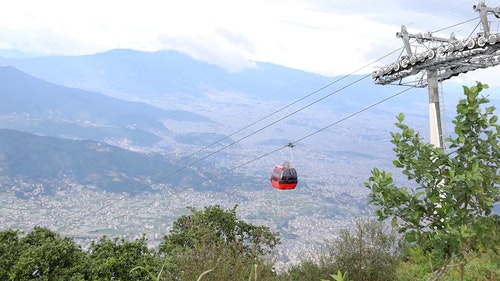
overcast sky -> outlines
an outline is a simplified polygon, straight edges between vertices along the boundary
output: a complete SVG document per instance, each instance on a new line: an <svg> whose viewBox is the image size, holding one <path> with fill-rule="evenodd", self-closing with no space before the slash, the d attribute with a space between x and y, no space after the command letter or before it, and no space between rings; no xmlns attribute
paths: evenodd
<svg viewBox="0 0 500 281"><path fill-rule="evenodd" d="M48 54L90 54L116 48L126 48L150 51L174 49L234 71L252 65L252 61L264 61L326 75L336 75L350 73L403 46L402 41L395 36L401 25L406 25L410 32L436 31L445 28L442 32L446 37L454 31L458 37L467 37L478 23L478 19L463 25L456 24L479 17L473 8L479 0L455 0L451 1L431 0L232 0L60 0L17 0L4 2L0 11L0 49L14 49L29 53ZM490 7L500 6L500 0L490 0L485 3ZM371 72L375 67L364 68L365 73ZM385 60L391 63L397 56Z"/></svg>

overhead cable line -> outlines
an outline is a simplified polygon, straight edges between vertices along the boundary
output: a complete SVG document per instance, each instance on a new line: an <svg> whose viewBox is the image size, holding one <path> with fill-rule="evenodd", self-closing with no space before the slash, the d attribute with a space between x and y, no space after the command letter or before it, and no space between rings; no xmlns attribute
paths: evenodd
<svg viewBox="0 0 500 281"><path fill-rule="evenodd" d="M479 17L477 17L467 20L461 22L450 26L446 27L433 31L434 33L444 31L442 30L446 30L460 25L479 19Z"/></svg>
<svg viewBox="0 0 500 281"><path fill-rule="evenodd" d="M237 169L256 161L261 159L278 151L289 146L291 144L295 145L295 144L315 135L351 118L368 110L378 105L398 96L416 87L414 86L407 86L409 87L399 92L381 100L362 109L355 112L328 125L317 130L294 141L278 148L268 152L258 157L252 159L234 167L223 172L213 176L195 185L199 185Z"/></svg>
<svg viewBox="0 0 500 281"><path fill-rule="evenodd" d="M284 116L279 119L272 122L263 127L262 127L255 131L242 137L235 141L217 150L212 152L205 156L189 163L189 164L181 167L172 172L149 184L148 185L158 184L164 180L192 166L197 163L202 161L214 155L243 140L248 138L265 129L305 109L345 89L370 76L370 74L366 74L360 78L318 99ZM95 211L96 213L103 209L122 199L118 199L105 205ZM389 54L381 58L381 59L395 52L400 50L395 50ZM270 154L279 150L280 149L267 153L266 155ZM137 193L145 189L144 188L136 192ZM259 158L254 160L255 161L263 157L263 156Z"/></svg>
<svg viewBox="0 0 500 281"><path fill-rule="evenodd" d="M204 147L181 158L173 163L175 165L198 154L235 135L265 120L290 107L304 100L329 87L343 80L352 76L356 73L368 67L373 64L382 60L390 56L399 51L403 51L404 47L401 47L353 71L346 75L342 76L328 84L319 88L287 105L286 105L263 117L245 126L222 138ZM315 101L283 117L227 145L203 157L189 163L160 178L160 179L155 182L161 181L178 173L206 159L215 154L220 152L249 137L273 125L278 122L283 120L328 97L348 87L346 86ZM464 24L477 19L477 17L443 28L439 29L433 32L438 32ZM363 79L357 79L354 83L351 83L347 86L350 86Z"/></svg>
<svg viewBox="0 0 500 281"><path fill-rule="evenodd" d="M276 114L321 91L340 81L349 77L375 63L405 48L399 48L385 55L350 73L345 75L326 85L285 106L271 113L219 140L181 159L177 163L205 150L218 143ZM160 181L161 181L217 153L277 123L337 93L357 83L371 75L366 75L345 86L294 111L277 120L272 122L249 134L191 163L161 178ZM292 143L296 143L331 127L375 106L399 95L415 87L412 86L396 94L365 108L323 128ZM480 17L476 17L433 31L435 32L439 32L477 20ZM262 158L272 153L279 151L282 147L279 148L250 161L246 162L234 168L236 169ZM213 178L220 176L218 175ZM285 148L288 144L284 146Z"/></svg>
<svg viewBox="0 0 500 281"><path fill-rule="evenodd" d="M218 153L238 143L243 140L248 138L265 129L307 108L349 87L370 76L370 74L367 74L359 78L343 87L314 101L288 114L260 128L236 140L229 144L224 146L221 148L214 151L203 157L191 162L191 163L176 170L159 179L159 181L163 180L187 168L192 166L197 163L208 158L213 155Z"/></svg>
<svg viewBox="0 0 500 281"><path fill-rule="evenodd" d="M375 63L393 54L398 51L404 48L400 48L390 53L367 64L350 73L340 77L328 84L319 88L287 105L286 105L263 117L224 137L196 151L188 155L183 157L175 162L173 163L175 164L179 163L199 153L204 151L213 146L248 128L263 121L288 108L298 103L331 86L349 77Z"/></svg>
<svg viewBox="0 0 500 281"><path fill-rule="evenodd" d="M193 161L186 165L149 184L149 186L159 183L167 178L184 170L203 160L204 160L253 135L289 117L349 87L370 76L370 74L368 74L351 83L312 102L277 120L272 122L233 142L197 160ZM189 158L230 137L264 120L289 107L305 99L330 86L338 82L351 76L357 72L403 49L403 46L383 56L348 74L343 76L331 83L330 83L287 105L270 114L269 114L223 138L199 150L184 157L176 163ZM319 130L296 141L297 142L301 141L306 138L311 136L354 116L394 97L413 88L411 87L378 102L341 120L331 124ZM219 175L221 175L262 158L281 149L280 148L266 154L238 166ZM473 20L469 20L456 24L440 29L443 30L466 23ZM96 210L96 212L101 210L112 204L112 202ZM217 177L217 175L210 179ZM201 183L208 181L206 180Z"/></svg>
<svg viewBox="0 0 500 281"><path fill-rule="evenodd" d="M233 142L215 151L208 154L203 157L191 162L188 164L179 168L172 172L148 184L148 186L161 183L164 180L192 166L197 163L202 161L226 149L243 140L248 138L265 129L295 114L343 90L349 87L370 76L370 74L367 74L346 85L340 88L335 91L328 94L284 116L279 119L272 122ZM108 207L114 203L122 199L118 199L105 205L94 211L96 213ZM394 51L369 64L371 64L388 56L400 50L398 49ZM136 193L145 190L145 187L135 192ZM351 75L345 75L342 79L349 77ZM323 89L327 87L327 86L320 88ZM261 120L265 120L262 117ZM314 93L318 91L317 89ZM309 96L313 94L309 94ZM331 85L332 83L328 84Z"/></svg>
<svg viewBox="0 0 500 281"><path fill-rule="evenodd" d="M304 140L330 128L353 117L371 109L372 108L383 103L404 93L416 87L414 86L407 86L409 87L399 92L370 105L351 114L338 120L323 127L296 140L278 148L270 151L266 153L226 170L201 181L193 185L188 186L186 187L191 187L201 185L212 180L235 170L268 156L277 152L282 149L290 146L290 145L294 146L295 144L300 142ZM122 217L130 213L131 211L125 213L115 217Z"/></svg>
<svg viewBox="0 0 500 281"><path fill-rule="evenodd" d="M366 74L360 78L342 87L337 90L326 95L272 122L266 125L223 147L212 152L177 169L156 181L157 182L161 181L198 163L201 161L206 159L213 155L218 153L263 130L295 114L339 92L349 87L370 76L370 74ZM261 118L225 137L195 152L190 154L175 162L174 164L178 163L195 155L207 149L256 124L276 114L321 91L342 80L352 76L359 71L399 51L404 48L399 48L381 57L346 75L345 75L326 85L283 107Z"/></svg>

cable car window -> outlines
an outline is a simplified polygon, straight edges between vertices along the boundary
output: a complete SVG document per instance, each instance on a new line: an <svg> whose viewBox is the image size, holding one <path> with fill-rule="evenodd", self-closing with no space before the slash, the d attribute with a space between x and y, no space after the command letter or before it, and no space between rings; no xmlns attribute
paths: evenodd
<svg viewBox="0 0 500 281"><path fill-rule="evenodd" d="M272 175L273 180L279 180L280 174L281 173L277 170L275 170Z"/></svg>

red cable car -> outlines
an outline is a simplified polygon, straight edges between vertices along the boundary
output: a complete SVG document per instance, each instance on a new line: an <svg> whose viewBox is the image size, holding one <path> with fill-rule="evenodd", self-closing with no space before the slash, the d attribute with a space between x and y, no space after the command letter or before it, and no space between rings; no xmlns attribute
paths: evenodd
<svg viewBox="0 0 500 281"><path fill-rule="evenodd" d="M270 179L273 187L277 189L285 190L290 189L294 189L298 182L298 178L296 170L288 163L290 162L286 162L282 165L275 166Z"/></svg>
<svg viewBox="0 0 500 281"><path fill-rule="evenodd" d="M293 159L293 148L296 146L291 142L285 146L290 148L292 152L292 160L285 162L281 166L279 165L275 166L272 173L270 178L272 186L277 189L286 190L295 188L298 182L298 178L296 170L290 164Z"/></svg>

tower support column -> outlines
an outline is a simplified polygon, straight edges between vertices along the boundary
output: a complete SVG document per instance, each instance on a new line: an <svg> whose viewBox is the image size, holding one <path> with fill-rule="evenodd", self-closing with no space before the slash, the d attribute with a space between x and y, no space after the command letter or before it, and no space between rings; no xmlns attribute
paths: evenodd
<svg viewBox="0 0 500 281"><path fill-rule="evenodd" d="M429 114L430 136L430 143L438 147L443 148L443 136L441 122L441 116L439 96L439 92L437 74L437 70L433 69L427 69L427 78L429 101Z"/></svg>

